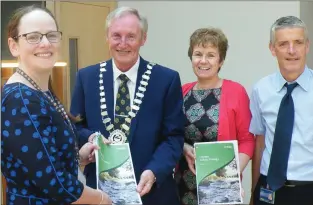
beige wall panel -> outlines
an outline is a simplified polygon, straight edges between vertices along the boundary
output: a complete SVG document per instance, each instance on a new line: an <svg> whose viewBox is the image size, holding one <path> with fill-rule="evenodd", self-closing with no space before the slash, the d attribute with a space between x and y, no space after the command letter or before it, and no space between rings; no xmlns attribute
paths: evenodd
<svg viewBox="0 0 313 205"><path fill-rule="evenodd" d="M46 5L48 9L50 9L56 17L60 28L63 34L62 39L62 47L60 57L60 61L67 62L68 65L63 72L63 84L62 88L63 92L65 106L69 109L71 95L70 90L70 75L69 70L70 66L69 51L69 38L77 38L77 44L78 68L82 68L110 58L108 47L105 34L105 21L108 14L117 7L117 2L114 1L110 2L91 2L71 1L47 2Z"/></svg>
<svg viewBox="0 0 313 205"><path fill-rule="evenodd" d="M108 7L77 3L65 2L60 2L60 28L63 33L62 52L62 56L65 61L69 62L69 38L78 38L78 64L80 68L90 65L109 58L109 54L105 38L105 21L106 17L110 11Z"/></svg>

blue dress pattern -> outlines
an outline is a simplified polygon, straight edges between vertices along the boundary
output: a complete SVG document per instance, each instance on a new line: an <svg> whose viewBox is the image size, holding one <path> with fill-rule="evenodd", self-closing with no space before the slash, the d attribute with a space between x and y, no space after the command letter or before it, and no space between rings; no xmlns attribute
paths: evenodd
<svg viewBox="0 0 313 205"><path fill-rule="evenodd" d="M29 204L39 205L40 204L69 204L75 201L81 196L84 187L77 177L78 165L76 160L75 143L75 138L73 134L62 117L44 95L44 94L25 85L20 83L13 83L5 85L2 91L1 122L1 163L2 173L6 179L7 183L7 199L6 204L14 204L18 205Z"/></svg>

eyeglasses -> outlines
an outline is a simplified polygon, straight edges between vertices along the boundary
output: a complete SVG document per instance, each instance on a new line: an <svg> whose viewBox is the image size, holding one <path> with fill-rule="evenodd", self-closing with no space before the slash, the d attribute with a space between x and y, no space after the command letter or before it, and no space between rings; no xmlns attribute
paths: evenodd
<svg viewBox="0 0 313 205"><path fill-rule="evenodd" d="M43 36L47 36L46 37L50 43L56 43L60 41L62 37L62 32L58 31L52 31L45 34L44 34L37 32L32 32L24 34L19 35L15 37L12 38L17 39L20 37L25 37L27 42L31 44L37 44L41 42L43 37Z"/></svg>

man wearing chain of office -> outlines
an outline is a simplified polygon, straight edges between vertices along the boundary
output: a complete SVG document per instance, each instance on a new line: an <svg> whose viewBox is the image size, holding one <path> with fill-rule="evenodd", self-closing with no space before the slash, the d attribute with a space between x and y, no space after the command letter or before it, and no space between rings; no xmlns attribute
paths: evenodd
<svg viewBox="0 0 313 205"><path fill-rule="evenodd" d="M77 125L80 136L80 145L95 138L95 132L100 131L103 136L105 142L116 143L129 142L137 181L137 190L142 198L144 204L153 205L178 205L179 201L174 180L172 176L173 170L183 151L184 119L182 108L183 101L180 78L178 72L154 63L144 60L139 54L140 47L144 45L147 36L148 24L146 19L135 9L121 6L109 14L106 23L107 40L112 59L79 70L77 76L74 92L72 97L71 112L74 116L80 116L81 120ZM91 163L85 169L86 182L88 186L96 188L96 172L95 163Z"/></svg>

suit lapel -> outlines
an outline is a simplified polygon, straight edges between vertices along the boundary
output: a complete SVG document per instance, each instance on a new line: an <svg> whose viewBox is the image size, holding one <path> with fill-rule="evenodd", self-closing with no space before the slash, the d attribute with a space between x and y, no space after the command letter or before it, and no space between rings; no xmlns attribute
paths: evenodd
<svg viewBox="0 0 313 205"><path fill-rule="evenodd" d="M108 114L113 124L114 122L114 85L113 74L112 59L108 61L107 60L106 71L101 73L103 73L103 82L105 93L105 97L107 106ZM107 134L104 136L108 138L109 137L109 133L106 131Z"/></svg>
<svg viewBox="0 0 313 205"><path fill-rule="evenodd" d="M137 92L139 85L140 87L140 82L142 78L142 76L147 69L147 63L149 62L145 61L142 57L140 57L140 61L137 75L137 79L135 93ZM137 123L140 113L141 108L140 109L137 114L135 118L133 118L131 124L130 133L128 137L128 140L130 144L131 144L134 137L135 137L134 135L136 128ZM143 100L143 104L145 100L145 98L144 97ZM142 107L143 106L139 106L141 107Z"/></svg>

